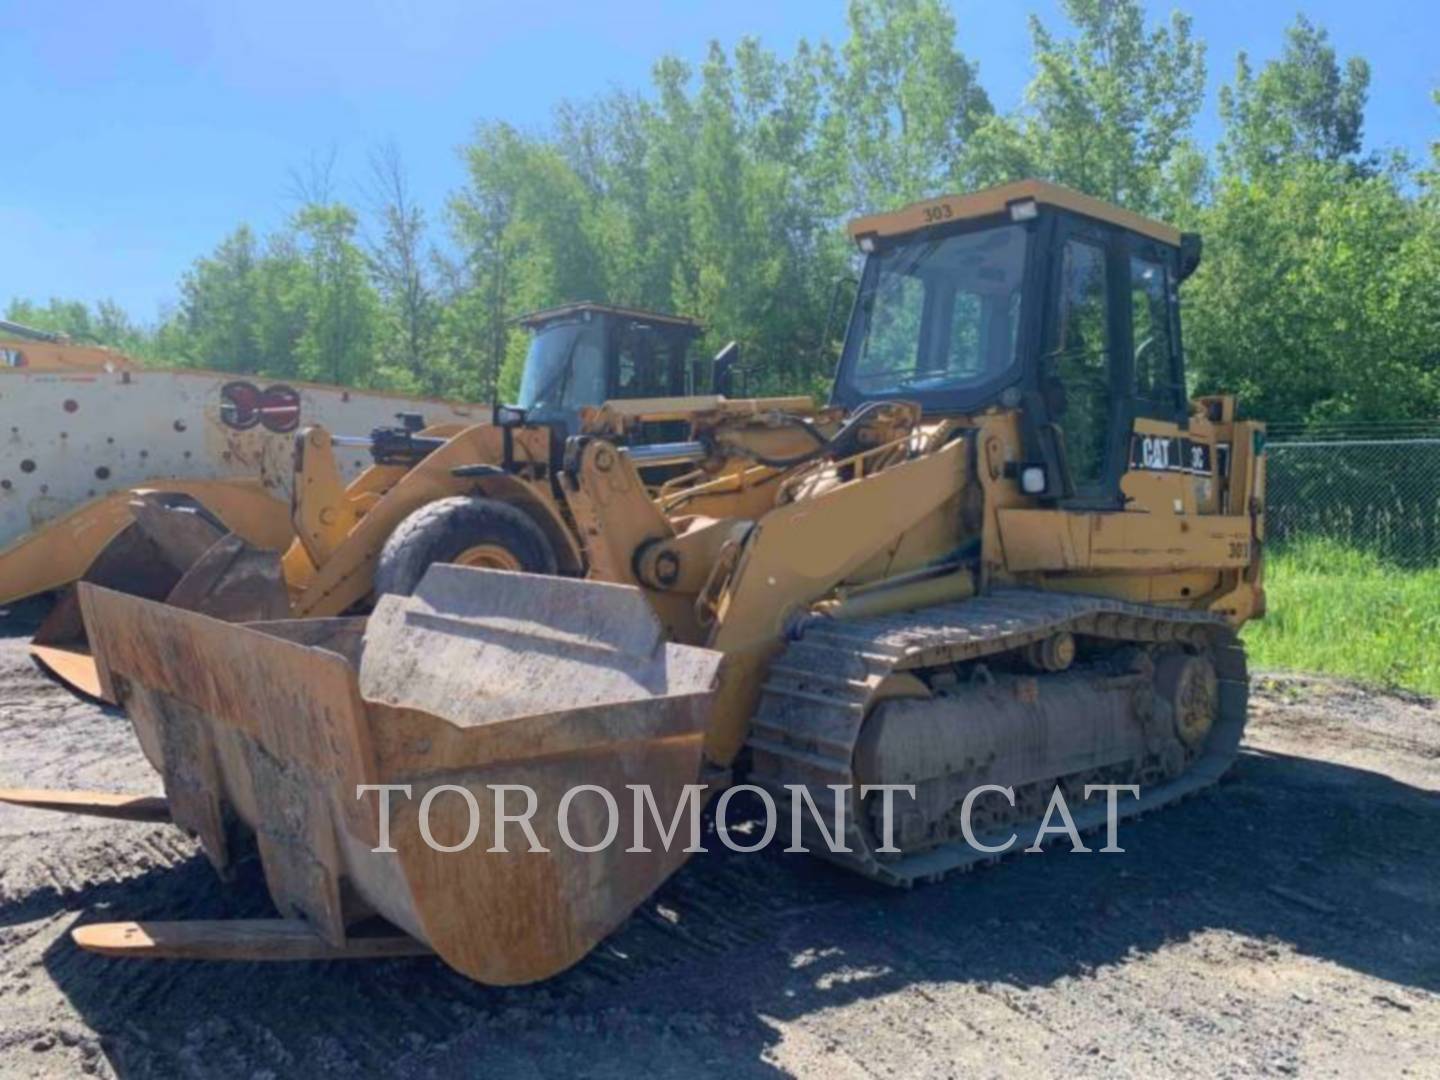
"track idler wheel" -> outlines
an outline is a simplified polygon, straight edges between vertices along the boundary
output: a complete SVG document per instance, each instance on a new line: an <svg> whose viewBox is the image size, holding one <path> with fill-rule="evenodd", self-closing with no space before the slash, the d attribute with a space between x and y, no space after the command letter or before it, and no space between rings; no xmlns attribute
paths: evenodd
<svg viewBox="0 0 1440 1080"><path fill-rule="evenodd" d="M1033 642L1025 648L1026 661L1034 670L1042 672L1057 672L1065 670L1070 667L1076 657L1076 644L1073 635L1068 632L1061 631L1038 641Z"/></svg>
<svg viewBox="0 0 1440 1080"><path fill-rule="evenodd" d="M1198 752L1203 748L1219 715L1219 691L1217 675L1212 661L1207 655L1176 652L1164 656L1157 665L1155 680L1157 695L1164 707L1168 706L1175 734L1189 752Z"/></svg>

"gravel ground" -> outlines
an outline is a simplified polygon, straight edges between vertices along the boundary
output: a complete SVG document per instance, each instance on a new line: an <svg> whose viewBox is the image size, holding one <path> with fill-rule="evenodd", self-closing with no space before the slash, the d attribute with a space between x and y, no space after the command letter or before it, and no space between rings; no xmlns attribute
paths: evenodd
<svg viewBox="0 0 1440 1080"><path fill-rule="evenodd" d="M367 1074L436 1077L493 1072L526 1077L810 1073L838 1077L880 1075L1440 1075L1440 705L1314 678L1257 676L1245 752L1225 782L1200 796L1120 829L1125 855L1022 854L995 867L904 893L883 889L799 855L700 855L579 968L538 987L497 991L466 982L433 960L279 965L118 962L77 952L66 933L80 923L118 919L260 917L272 914L253 864L226 886L178 830L0 808L0 1076L313 1076ZM0 785L160 791L123 718L75 701L33 671L22 650L36 613L20 608L0 624Z"/></svg>

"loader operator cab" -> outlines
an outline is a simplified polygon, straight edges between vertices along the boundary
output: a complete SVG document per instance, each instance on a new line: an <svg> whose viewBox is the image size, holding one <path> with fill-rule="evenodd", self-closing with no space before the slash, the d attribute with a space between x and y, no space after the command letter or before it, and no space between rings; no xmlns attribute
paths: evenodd
<svg viewBox="0 0 1440 1080"><path fill-rule="evenodd" d="M580 410L614 400L678 398L709 391L701 370L687 359L690 346L703 330L699 323L683 317L585 302L535 312L519 320L533 335L525 361L516 408L527 422L557 427L567 436L580 432ZM684 437L683 424L678 431L643 432L646 441Z"/></svg>
<svg viewBox="0 0 1440 1080"><path fill-rule="evenodd" d="M1188 414L1178 315L1177 285L1199 264L1199 238L1047 183L1023 181L964 196L940 198L856 221L850 229L866 259L833 390L832 403L852 409L869 401L904 399L920 403L927 414L975 414L995 405L1023 410L1028 493L1068 505L1121 506L1120 478L1127 467L1134 419L1148 417L1185 425Z"/></svg>
<svg viewBox="0 0 1440 1080"><path fill-rule="evenodd" d="M704 331L701 324L689 318L584 301L534 312L517 320L531 332L516 404L497 406L494 423L509 432L525 426L550 430L551 457L558 462L568 438L582 433L582 410L598 408L608 402L645 400L679 407L670 411L682 411L687 397L709 392L711 361L690 361L689 345ZM446 442L445 437L419 435L424 425L419 414L399 414L400 425L374 429L366 443L376 464L415 464ZM670 442L689 438L689 425L685 420L644 419L635 423L629 441L642 444ZM723 358L713 362L715 383L721 381ZM340 437L340 444L362 445L358 439ZM732 342L722 357L739 351Z"/></svg>

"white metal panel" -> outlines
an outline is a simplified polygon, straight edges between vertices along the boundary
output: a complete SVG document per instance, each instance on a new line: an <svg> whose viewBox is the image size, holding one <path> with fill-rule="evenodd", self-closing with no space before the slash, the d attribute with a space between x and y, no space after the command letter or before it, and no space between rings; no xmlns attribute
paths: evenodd
<svg viewBox="0 0 1440 1080"><path fill-rule="evenodd" d="M0 372L0 549L75 507L111 492L171 479L257 478L280 499L290 500L294 431L271 431L258 419L244 431L236 427L236 409L222 410L222 390L231 383L248 383L261 393L273 388L291 388L299 397L298 427L318 423L337 434L366 435L377 426L395 424L398 412L420 413L428 423L481 423L489 418L489 406L467 405L372 392L199 371L154 370L66 373L7 369ZM336 449L347 481L370 462L365 449ZM281 412L271 422L295 419Z"/></svg>

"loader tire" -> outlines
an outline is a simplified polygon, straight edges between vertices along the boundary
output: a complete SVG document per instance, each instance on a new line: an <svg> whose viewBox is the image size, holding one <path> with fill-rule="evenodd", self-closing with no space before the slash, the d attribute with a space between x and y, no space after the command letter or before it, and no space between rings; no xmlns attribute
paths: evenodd
<svg viewBox="0 0 1440 1080"><path fill-rule="evenodd" d="M459 496L438 500L410 514L393 531L379 556L374 580L376 596L388 593L410 596L432 563L452 563L543 574L557 573L557 559L548 538L529 516L509 504L483 497Z"/></svg>

